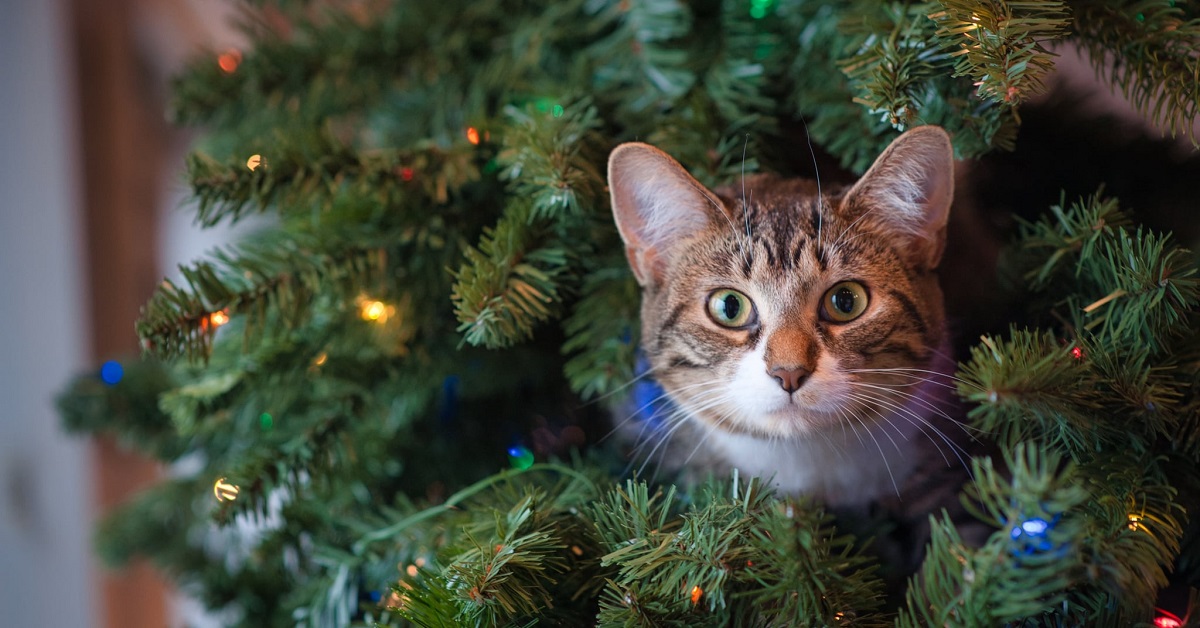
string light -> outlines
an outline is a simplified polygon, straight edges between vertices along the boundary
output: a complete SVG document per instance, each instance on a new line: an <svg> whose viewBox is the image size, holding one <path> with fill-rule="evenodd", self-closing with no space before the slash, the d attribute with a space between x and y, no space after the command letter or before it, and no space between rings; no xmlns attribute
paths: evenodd
<svg viewBox="0 0 1200 628"><path fill-rule="evenodd" d="M100 376L103 382L109 386L113 386L120 382L123 377L123 368L120 363L113 361L107 361L102 366L100 372Z"/></svg>
<svg viewBox="0 0 1200 628"><path fill-rule="evenodd" d="M1183 624L1182 620L1177 616L1172 613L1159 609L1155 609L1158 614L1154 621L1154 626L1157 628L1181 628Z"/></svg>
<svg viewBox="0 0 1200 628"><path fill-rule="evenodd" d="M313 364L315 366L321 366L325 364L328 358L327 352L322 352L314 359Z"/></svg>
<svg viewBox="0 0 1200 628"><path fill-rule="evenodd" d="M226 310L221 310L212 313L209 315L208 320L211 326L215 328L222 326L228 323L231 320Z"/></svg>
<svg viewBox="0 0 1200 628"><path fill-rule="evenodd" d="M270 413L264 412L260 416L260 424L262 431L269 431L273 426L273 417Z"/></svg>
<svg viewBox="0 0 1200 628"><path fill-rule="evenodd" d="M228 74L235 72L242 60L242 55L240 51L236 49L230 49L218 55L217 62L221 70Z"/></svg>
<svg viewBox="0 0 1200 628"><path fill-rule="evenodd" d="M750 16L755 19L764 19L768 13L772 8L775 0L751 0L750 5Z"/></svg>
<svg viewBox="0 0 1200 628"><path fill-rule="evenodd" d="M410 182L414 179L415 175L414 169L410 167L402 167L400 171L400 175L402 180L406 182Z"/></svg>
<svg viewBox="0 0 1200 628"><path fill-rule="evenodd" d="M236 499L240 491L240 487L227 482L225 477L221 477L215 483L213 489L214 495L219 502L232 501Z"/></svg>
<svg viewBox="0 0 1200 628"><path fill-rule="evenodd" d="M480 133L476 128L472 127L468 127L466 131L466 135L468 142L474 145L478 145L480 142Z"/></svg>
<svg viewBox="0 0 1200 628"><path fill-rule="evenodd" d="M360 310L360 315L363 320L379 323L386 323L395 312L395 308L381 301L372 299L365 297L360 297L358 303Z"/></svg>
<svg viewBox="0 0 1200 628"><path fill-rule="evenodd" d="M1142 518L1139 514L1130 514L1128 517L1128 528L1132 531L1137 531L1143 527L1140 522Z"/></svg>
<svg viewBox="0 0 1200 628"><path fill-rule="evenodd" d="M530 468L533 464L535 460L534 455L530 450L522 446L513 446L508 449L508 453L511 466L516 469L523 470Z"/></svg>
<svg viewBox="0 0 1200 628"><path fill-rule="evenodd" d="M557 104L553 106L552 113L553 117L558 118L562 117L564 114L564 106Z"/></svg>
<svg viewBox="0 0 1200 628"><path fill-rule="evenodd" d="M690 596L691 601L693 605L698 604L703 595L703 590L697 585L692 588Z"/></svg>
<svg viewBox="0 0 1200 628"><path fill-rule="evenodd" d="M407 566L406 571L407 575L411 577L416 577L418 574L418 568L416 564L411 564Z"/></svg>
<svg viewBox="0 0 1200 628"><path fill-rule="evenodd" d="M1082 348L1078 346L1074 346L1071 351L1072 356L1077 360L1082 360L1084 354Z"/></svg>
<svg viewBox="0 0 1200 628"><path fill-rule="evenodd" d="M249 170L254 171L264 162L260 154L254 154L247 159L246 165Z"/></svg>

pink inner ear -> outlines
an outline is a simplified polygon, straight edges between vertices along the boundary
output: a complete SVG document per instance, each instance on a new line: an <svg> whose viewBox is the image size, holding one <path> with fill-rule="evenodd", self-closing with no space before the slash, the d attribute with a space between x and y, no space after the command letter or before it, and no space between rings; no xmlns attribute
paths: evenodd
<svg viewBox="0 0 1200 628"><path fill-rule="evenodd" d="M608 175L614 218L626 246L627 256L639 282L644 285L661 280L668 251L675 243L707 227L716 197L690 176L680 164L659 149L640 143L627 143L616 148L610 157Z"/></svg>
<svg viewBox="0 0 1200 628"><path fill-rule="evenodd" d="M899 233L910 241L913 262L930 268L937 265L944 245L945 229L953 196L953 149L948 135L939 127L925 126L911 130L894 140L847 195L847 201L873 213L871 220Z"/></svg>

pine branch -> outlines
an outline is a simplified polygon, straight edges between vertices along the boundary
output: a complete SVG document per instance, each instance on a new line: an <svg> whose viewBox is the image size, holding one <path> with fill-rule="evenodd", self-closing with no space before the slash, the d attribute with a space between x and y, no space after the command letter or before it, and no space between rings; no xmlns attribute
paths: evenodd
<svg viewBox="0 0 1200 628"><path fill-rule="evenodd" d="M382 150L358 152L323 129L307 134L290 128L286 134L248 144L237 157L222 162L199 152L188 156L188 175L197 203L197 222L207 228L225 220L235 222L251 212L277 211L282 214L306 218L329 211L331 206L347 197L362 199L394 211L398 208L427 211L430 204L446 205L453 193L481 177L474 162L475 150L464 141L447 151L432 147L415 150ZM245 160L256 155L262 162L254 168L249 168Z"/></svg>
<svg viewBox="0 0 1200 628"><path fill-rule="evenodd" d="M116 385L105 383L95 372L77 376L56 399L56 405L65 429L70 433L114 436L120 442L163 461L177 460L188 448L173 430L171 422L159 406L159 396L175 384L173 375L163 363L151 360L130 360L121 363L124 375Z"/></svg>
<svg viewBox="0 0 1200 628"><path fill-rule="evenodd" d="M634 114L668 106L687 92L697 80L694 72L688 68L688 56L679 41L692 29L693 16L688 7L677 0L650 0L642 2L607 1L596 3L589 8L599 29L612 28L612 33L595 44L587 53L597 64L593 85L597 93L613 92L622 93L622 106Z"/></svg>
<svg viewBox="0 0 1200 628"><path fill-rule="evenodd" d="M983 520L999 528L980 549L967 548L948 519L934 521L933 536L922 573L910 582L906 607L898 620L897 626L949 625L954 626L999 625L1034 621L1041 625L1125 626L1150 619L1156 590L1165 584L1165 573L1182 532L1165 481L1154 462L1135 458L1101 457L1085 466L1063 465L1057 456L1032 443L1021 443L1005 458L1011 480L1006 479L988 459L974 462L974 479L963 502Z"/></svg>
<svg viewBox="0 0 1200 628"><path fill-rule="evenodd" d="M1045 48L1047 44L1065 36L1071 23L1067 7L1061 2L1022 2L963 0L939 0L944 10L928 16L939 25L935 35L946 40L946 46L958 60L955 65L954 76L968 76L976 83L978 96L1014 107L1030 97L1045 91L1044 76L1053 68L1052 53Z"/></svg>
<svg viewBox="0 0 1200 628"><path fill-rule="evenodd" d="M561 248L540 246L547 234L533 219L533 208L530 199L512 199L503 219L493 228L486 229L477 248L468 249L465 254L466 260L455 274L452 298L465 343L493 348L506 347L530 337L536 324L549 320L556 312L562 301L557 279L567 270L567 252Z"/></svg>
<svg viewBox="0 0 1200 628"><path fill-rule="evenodd" d="M1195 134L1195 122L1200 116L1200 55L1200 18L1184 9L1181 3L1165 0L1122 0L1118 2L1087 0L1070 0L1077 40L1088 53L1097 74L1122 91L1139 112L1165 127L1172 135L1185 134L1196 146L1200 140Z"/></svg>
<svg viewBox="0 0 1200 628"><path fill-rule="evenodd" d="M373 246L368 242L341 242L335 237L324 239L297 235L286 237L275 234L253 243L219 249L212 254L212 261L204 261L180 268L186 287L167 279L143 309L137 325L138 332L148 350L163 358L172 358L185 355L192 359L207 359L217 327L233 316L245 315L248 332L263 329L270 319L285 328L296 326L310 315L318 295L330 295L344 302L352 302L357 291L376 284L385 260L382 246Z"/></svg>
<svg viewBox="0 0 1200 628"><path fill-rule="evenodd" d="M851 537L836 535L827 516L810 504L778 500L756 480L741 484L735 471L729 490L712 483L700 488L698 498L678 521L667 519L674 495L670 493L660 502L661 493L651 494L644 484L627 483L625 488L612 491L605 501L593 506L592 516L609 549L602 563L619 568L602 597L600 623L606 625L677 625L687 620L704 625L845 625L878 626L881 586L868 562L854 550Z"/></svg>
<svg viewBox="0 0 1200 628"><path fill-rule="evenodd" d="M1047 307L1065 307L1077 333L1090 332L1106 350L1159 353L1190 331L1195 309L1200 302L1200 283L1196 278L1197 268L1190 252L1171 243L1169 237L1138 229L1132 232L1129 219L1114 199L1103 199L1099 192L1064 209L1063 202L1051 208L1051 215L1022 226L1021 253L1012 262L1037 294L1046 295Z"/></svg>
<svg viewBox="0 0 1200 628"><path fill-rule="evenodd" d="M573 313L564 321L563 326L568 338L562 347L563 354L572 355L563 367L572 389L585 399L611 394L634 380L634 361L638 345L638 313L639 289L628 271L623 256L608 267L592 272L584 281L581 298L575 303Z"/></svg>
<svg viewBox="0 0 1200 628"><path fill-rule="evenodd" d="M890 32L873 32L868 34L857 52L842 63L842 68L858 92L853 100L897 129L904 130L916 121L924 105L925 84L934 77L942 74L949 58L945 52L930 43L934 34L933 25L926 16L933 7L932 3L920 3L913 5L890 4L886 7L888 21L892 24Z"/></svg>
<svg viewBox="0 0 1200 628"><path fill-rule="evenodd" d="M586 100L576 103L569 103L547 112L509 107L505 110L510 122L503 141L504 147L497 158L512 195L530 200L533 205L529 221L554 220L566 222L591 213L600 205L605 194L604 175L596 165L602 163L603 143L598 133L600 122L597 109Z"/></svg>
<svg viewBox="0 0 1200 628"><path fill-rule="evenodd" d="M1098 341L1107 346L1132 349L1140 347L1155 353L1162 352L1181 336L1192 332L1200 299L1200 280L1196 279L1197 269L1192 253L1174 245L1169 238L1139 228L1135 233L1124 229L1114 238L1105 240L1092 269L1098 291L1075 298L1071 302L1082 315L1083 328L1093 332ZM1100 297L1088 303L1083 302L1094 297Z"/></svg>
<svg viewBox="0 0 1200 628"><path fill-rule="evenodd" d="M1009 340L983 337L983 343L972 348L970 360L960 368L959 396L978 404L968 415L979 429L996 435L997 441L1010 447L1027 440L1037 440L1049 447L1064 450L1076 457L1095 450L1102 445L1106 425L1095 416L1105 406L1096 393L1099 388L1094 375L1081 360L1075 358L1071 347L1060 344L1051 334L1012 330Z"/></svg>

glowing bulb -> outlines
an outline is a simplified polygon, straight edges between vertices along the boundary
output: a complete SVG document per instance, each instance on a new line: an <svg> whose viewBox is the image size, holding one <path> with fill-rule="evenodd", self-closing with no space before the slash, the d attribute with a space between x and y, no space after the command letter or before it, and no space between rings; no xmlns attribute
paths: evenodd
<svg viewBox="0 0 1200 628"><path fill-rule="evenodd" d="M1128 528L1133 531L1137 531L1142 527L1140 523L1141 519L1141 516L1134 514L1130 514L1128 517Z"/></svg>
<svg viewBox="0 0 1200 628"><path fill-rule="evenodd" d="M326 363L328 357L326 352L321 352L313 361L314 366L321 366Z"/></svg>
<svg viewBox="0 0 1200 628"><path fill-rule="evenodd" d="M1082 348L1078 346L1074 346L1071 351L1072 356L1077 360L1082 360L1084 354Z"/></svg>
<svg viewBox="0 0 1200 628"><path fill-rule="evenodd" d="M217 62L221 70L228 74L233 73L238 67L242 59L242 55L239 50L234 49L230 49L218 55Z"/></svg>
<svg viewBox="0 0 1200 628"><path fill-rule="evenodd" d="M416 577L418 574L418 567L414 564L410 564L406 569L407 575L411 577Z"/></svg>
<svg viewBox="0 0 1200 628"><path fill-rule="evenodd" d="M222 310L211 313L208 318L210 325L214 328L227 324L231 319L225 310Z"/></svg>
<svg viewBox="0 0 1200 628"><path fill-rule="evenodd" d="M395 308L380 301L365 297L360 297L358 303L360 310L361 319L383 324L388 321L391 316L395 313Z"/></svg>
<svg viewBox="0 0 1200 628"><path fill-rule="evenodd" d="M364 319L371 320L377 320L382 317L387 307L381 301L371 301L364 304L362 308L362 314Z"/></svg>
<svg viewBox="0 0 1200 628"><path fill-rule="evenodd" d="M693 605L698 604L703 594L702 589L697 585L692 588L690 596L691 601Z"/></svg>
<svg viewBox="0 0 1200 628"><path fill-rule="evenodd" d="M1155 628L1180 628L1184 625L1182 620L1174 614L1161 609L1156 609L1158 616L1155 618L1154 623Z"/></svg>
<svg viewBox="0 0 1200 628"><path fill-rule="evenodd" d="M113 386L120 382L123 377L123 368L119 362L113 361L106 361L101 368L100 375L103 382L109 386Z"/></svg>
<svg viewBox="0 0 1200 628"><path fill-rule="evenodd" d="M262 163L262 157L258 154L254 154L247 159L246 165L250 171L255 171Z"/></svg>
<svg viewBox="0 0 1200 628"><path fill-rule="evenodd" d="M215 482L213 490L214 495L219 502L232 501L236 499L240 491L239 487L227 482L226 478L222 477Z"/></svg>
<svg viewBox="0 0 1200 628"><path fill-rule="evenodd" d="M480 136L479 132L476 128L472 127L468 127L466 134L467 140L473 145L478 145L480 142Z"/></svg>

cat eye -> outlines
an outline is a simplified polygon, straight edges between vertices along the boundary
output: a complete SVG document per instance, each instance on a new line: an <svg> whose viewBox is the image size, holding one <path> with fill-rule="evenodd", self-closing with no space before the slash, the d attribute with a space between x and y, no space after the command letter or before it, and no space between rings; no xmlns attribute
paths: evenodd
<svg viewBox="0 0 1200 628"><path fill-rule="evenodd" d="M865 287L854 281L844 281L835 285L825 293L822 303L822 314L828 320L839 323L849 322L859 317L866 309L868 302L868 296Z"/></svg>
<svg viewBox="0 0 1200 628"><path fill-rule="evenodd" d="M729 289L721 289L712 293L709 297L707 305L708 314L719 325L730 328L738 328L745 327L755 322L755 310L753 302L745 295L735 290Z"/></svg>

